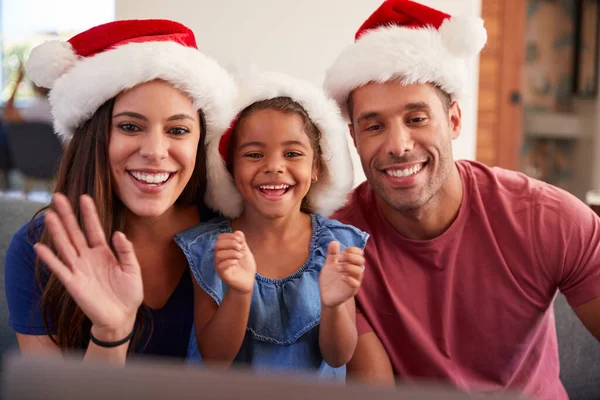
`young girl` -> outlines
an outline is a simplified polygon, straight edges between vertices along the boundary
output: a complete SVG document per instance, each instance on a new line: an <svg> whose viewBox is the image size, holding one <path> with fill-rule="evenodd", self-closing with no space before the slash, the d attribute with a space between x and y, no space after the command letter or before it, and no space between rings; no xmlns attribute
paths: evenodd
<svg viewBox="0 0 600 400"><path fill-rule="evenodd" d="M229 366L234 362L247 364L258 369L313 370L321 376L344 378L346 364L353 354L357 340L354 297L363 277L363 251L368 235L355 228L324 218L343 204L353 182L353 172L347 144L347 129L336 106L319 89L281 74L265 74L240 85L241 110L231 129L223 135L207 137L208 181L206 203L229 219L219 218L181 233L175 239L185 253L195 280L195 330L188 353L189 358L201 358L207 363Z"/></svg>

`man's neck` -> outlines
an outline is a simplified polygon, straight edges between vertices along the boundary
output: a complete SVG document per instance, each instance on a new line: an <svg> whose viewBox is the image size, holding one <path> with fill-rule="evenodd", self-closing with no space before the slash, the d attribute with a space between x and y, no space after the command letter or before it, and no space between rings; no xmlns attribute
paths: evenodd
<svg viewBox="0 0 600 400"><path fill-rule="evenodd" d="M463 186L458 168L454 165L450 174L446 182L440 191L435 195L423 206L415 210L404 212L400 212L392 208L380 198L376 195L378 205L384 217L394 228L399 233L408 239L415 240L429 240L438 237L450 227L458 215L463 198Z"/></svg>

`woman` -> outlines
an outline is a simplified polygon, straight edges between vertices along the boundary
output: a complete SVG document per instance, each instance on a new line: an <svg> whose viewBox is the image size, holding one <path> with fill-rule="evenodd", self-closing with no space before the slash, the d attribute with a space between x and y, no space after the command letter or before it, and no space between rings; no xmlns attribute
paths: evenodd
<svg viewBox="0 0 600 400"><path fill-rule="evenodd" d="M9 325L16 331L21 352L34 352L85 349L85 356L121 364L125 362L127 351L184 358L193 318L193 293L185 257L172 240L175 233L197 224L204 216L202 202L205 178L202 138L206 133L226 129L232 116L235 86L230 76L219 66L198 51L193 33L183 25L167 20L116 21L93 28L74 37L67 42L48 42L33 50L27 64L28 74L37 85L49 88L56 133L69 142L58 169L56 192L52 204L16 233L7 252L5 282L10 315Z"/></svg>

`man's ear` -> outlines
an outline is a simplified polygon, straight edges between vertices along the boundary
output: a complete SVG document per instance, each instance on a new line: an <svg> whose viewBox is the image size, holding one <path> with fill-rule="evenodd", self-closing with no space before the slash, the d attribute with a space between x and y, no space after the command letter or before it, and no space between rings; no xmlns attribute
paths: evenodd
<svg viewBox="0 0 600 400"><path fill-rule="evenodd" d="M351 135L355 148L358 150L357 144L356 137L353 127L353 125L354 124L350 123L348 125L350 135Z"/></svg>
<svg viewBox="0 0 600 400"><path fill-rule="evenodd" d="M460 135L462 126L462 113L459 105L457 101L454 101L450 106L448 113L449 121L450 126L452 135L451 135L453 140L457 139Z"/></svg>

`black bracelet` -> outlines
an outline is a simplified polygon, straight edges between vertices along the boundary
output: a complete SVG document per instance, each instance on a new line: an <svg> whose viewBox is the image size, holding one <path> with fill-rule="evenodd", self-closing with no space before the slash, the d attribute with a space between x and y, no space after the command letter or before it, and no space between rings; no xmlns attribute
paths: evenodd
<svg viewBox="0 0 600 400"><path fill-rule="evenodd" d="M105 348L113 348L118 347L126 343L131 340L134 335L135 331L135 325L132 330L129 335L128 335L124 338L118 341L108 342L102 341L94 337L91 330L90 328L90 340L95 344L98 346Z"/></svg>

